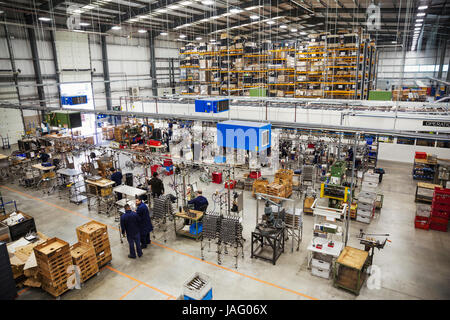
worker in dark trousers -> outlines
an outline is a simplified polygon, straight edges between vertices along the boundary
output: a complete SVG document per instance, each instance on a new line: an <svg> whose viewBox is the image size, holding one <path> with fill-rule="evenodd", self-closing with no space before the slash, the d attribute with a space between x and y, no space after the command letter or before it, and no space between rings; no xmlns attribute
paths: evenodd
<svg viewBox="0 0 450 320"><path fill-rule="evenodd" d="M153 173L153 178L149 180L148 184L151 188L152 197L158 197L164 194L164 185L161 179L158 178L159 174L156 172Z"/></svg>
<svg viewBox="0 0 450 320"><path fill-rule="evenodd" d="M137 198L136 201L136 212L139 217L141 222L140 227L140 235L141 245L142 249L148 248L147 247L147 245L151 243L150 236L150 232L153 231L153 226L151 222L149 211L147 206L141 199Z"/></svg>
<svg viewBox="0 0 450 320"><path fill-rule="evenodd" d="M121 172L116 170L115 168L110 168L110 170L112 173L110 179L115 182L115 187L116 187L122 184L122 182L123 176ZM121 193L117 193L117 199L120 200L122 199L122 195Z"/></svg>
<svg viewBox="0 0 450 320"><path fill-rule="evenodd" d="M132 211L128 203L125 207L125 213L120 217L121 230L122 234L127 237L127 240L129 244L130 253L128 256L129 258L134 259L136 258L136 251L138 256L141 257L143 253L142 252L141 244L140 229L141 221L139 217L136 213ZM136 250L135 249L136 245Z"/></svg>

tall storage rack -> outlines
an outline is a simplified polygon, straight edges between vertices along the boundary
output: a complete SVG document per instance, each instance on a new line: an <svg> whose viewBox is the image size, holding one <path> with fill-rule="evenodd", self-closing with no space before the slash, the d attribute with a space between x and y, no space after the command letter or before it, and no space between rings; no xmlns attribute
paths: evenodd
<svg viewBox="0 0 450 320"><path fill-rule="evenodd" d="M375 43L360 33L345 33L334 35L324 33L320 34L310 34L308 41L286 42L273 43L266 41L259 43L250 42L241 36L232 37L223 33L219 44L191 43L180 49L182 59L180 63L181 73L181 82L186 85L181 94L202 95L233 95L312 98L357 99L368 99L369 91L375 88L377 53Z"/></svg>

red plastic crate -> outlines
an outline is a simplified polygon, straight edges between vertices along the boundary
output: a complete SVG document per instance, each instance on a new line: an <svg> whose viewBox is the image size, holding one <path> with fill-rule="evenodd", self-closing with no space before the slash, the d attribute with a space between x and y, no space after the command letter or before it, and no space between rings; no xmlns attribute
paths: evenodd
<svg viewBox="0 0 450 320"><path fill-rule="evenodd" d="M261 172L257 171L251 171L249 175L249 178L258 179L260 176L261 178Z"/></svg>
<svg viewBox="0 0 450 320"><path fill-rule="evenodd" d="M225 184L225 188L227 189L229 188L230 190L235 188L236 182L235 180L229 180L231 181L226 181Z"/></svg>
<svg viewBox="0 0 450 320"><path fill-rule="evenodd" d="M444 205L449 205L450 207L450 189L445 188L435 187L433 197L433 202L438 203Z"/></svg>
<svg viewBox="0 0 450 320"><path fill-rule="evenodd" d="M430 217L430 221L431 223L447 225L448 223L448 219L443 218L431 215L433 216Z"/></svg>
<svg viewBox="0 0 450 320"><path fill-rule="evenodd" d="M434 210L445 211L450 212L450 205L448 204L442 203L438 201L433 201L432 204L432 210Z"/></svg>
<svg viewBox="0 0 450 320"><path fill-rule="evenodd" d="M415 219L415 228L421 229L428 230L430 226L429 218L428 217L416 216Z"/></svg>
<svg viewBox="0 0 450 320"><path fill-rule="evenodd" d="M425 152L415 152L415 159L427 159L427 153Z"/></svg>
<svg viewBox="0 0 450 320"><path fill-rule="evenodd" d="M220 172L213 172L212 175L212 182L217 184L221 184L222 182L222 173Z"/></svg>
<svg viewBox="0 0 450 320"><path fill-rule="evenodd" d="M435 209L432 209L431 214L431 216L440 218L448 220L450 216L450 213L448 211L444 211Z"/></svg>
<svg viewBox="0 0 450 320"><path fill-rule="evenodd" d="M447 232L448 225L446 224L440 224L431 222L429 228L433 230L445 232Z"/></svg>
<svg viewBox="0 0 450 320"><path fill-rule="evenodd" d="M161 146L162 142L161 144L161 141L155 140L149 140L148 143L148 145L153 146Z"/></svg>
<svg viewBox="0 0 450 320"><path fill-rule="evenodd" d="M153 173L158 171L158 169L162 166L160 165L152 165L151 168L151 173L153 176Z"/></svg>

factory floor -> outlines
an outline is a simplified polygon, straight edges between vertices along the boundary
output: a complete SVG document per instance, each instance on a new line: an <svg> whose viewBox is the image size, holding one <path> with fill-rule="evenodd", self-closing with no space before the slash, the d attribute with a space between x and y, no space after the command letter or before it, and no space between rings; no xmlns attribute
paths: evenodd
<svg viewBox="0 0 450 320"><path fill-rule="evenodd" d="M383 208L369 225L352 220L350 227L350 239L348 244L356 248L363 248L356 238L361 228L368 233L390 233L389 241L381 251L375 250L374 262L380 269L381 289L368 289L366 285L362 288L359 296L334 287L332 281L313 276L307 268L307 248L312 236L313 217L305 214L304 221L303 240L298 251L291 252L291 241L286 242L285 251L274 266L269 262L250 258L250 237L255 227L256 203L249 192L245 192L243 228L245 258L239 258L238 269L234 268L235 260L229 248L229 254L222 259L222 265L218 264L214 245L205 254L205 261L201 260L200 243L184 237L176 237L172 228L167 233L167 243L163 239L162 233L158 231L151 245L145 250L142 258L134 260L128 258L128 243L120 243L118 228L113 217L100 216L94 211L89 212L86 203L78 205L70 203L67 199L59 199L57 195L43 196L41 191L21 188L17 183L9 183L0 186L0 190L6 199L15 199L20 210L34 217L38 231L52 237L58 237L73 244L77 241L75 228L93 219L107 224L112 248L112 262L84 284L81 290L71 290L60 297L64 300L97 299L177 299L181 294L183 283L197 271L211 277L214 299L302 299L450 299L450 233L446 232L420 230L413 227L416 207L414 200L416 182L411 178L411 165L400 163L379 161L379 166L385 168L386 173L380 186L384 196ZM18 299L54 299L40 289L31 288L21 290ZM209 201L212 210L210 194L217 189L219 185L211 184L202 188Z"/></svg>

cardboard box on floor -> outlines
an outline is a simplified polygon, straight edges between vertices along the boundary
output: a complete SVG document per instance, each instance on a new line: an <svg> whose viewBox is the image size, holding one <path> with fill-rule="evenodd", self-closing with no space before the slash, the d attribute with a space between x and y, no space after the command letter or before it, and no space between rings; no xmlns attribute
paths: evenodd
<svg viewBox="0 0 450 320"><path fill-rule="evenodd" d="M25 278L21 281L17 280L27 286L34 287L40 287L41 283L39 277L36 259L34 253L33 248L38 245L46 241L48 237L38 231L37 234L39 240L31 243L24 238L20 238L19 240L12 242L7 245L8 249L9 256L14 279Z"/></svg>

